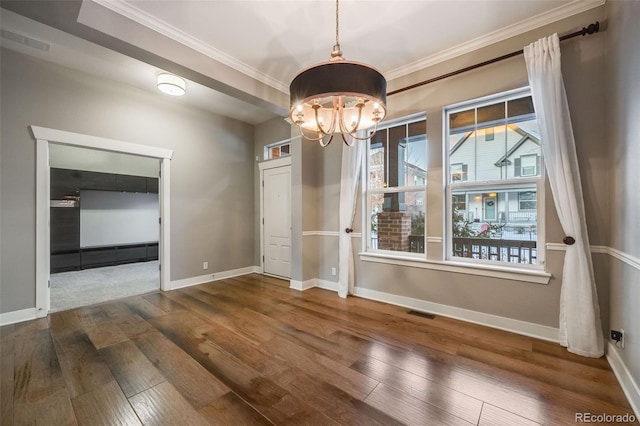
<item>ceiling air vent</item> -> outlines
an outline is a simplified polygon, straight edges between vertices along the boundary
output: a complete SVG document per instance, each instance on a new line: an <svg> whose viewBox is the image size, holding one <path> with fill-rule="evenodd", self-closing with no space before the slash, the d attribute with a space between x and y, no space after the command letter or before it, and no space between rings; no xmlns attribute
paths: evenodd
<svg viewBox="0 0 640 426"><path fill-rule="evenodd" d="M5 39L13 41L45 52L49 52L51 48L51 44L23 35L4 29L0 29L0 36Z"/></svg>

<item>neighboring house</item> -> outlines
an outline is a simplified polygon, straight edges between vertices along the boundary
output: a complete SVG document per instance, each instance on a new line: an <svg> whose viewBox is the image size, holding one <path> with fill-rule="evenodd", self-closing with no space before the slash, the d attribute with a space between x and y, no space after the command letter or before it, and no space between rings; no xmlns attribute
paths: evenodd
<svg viewBox="0 0 640 426"><path fill-rule="evenodd" d="M520 177L524 178L538 176L541 172L541 154L539 138L530 131L525 130L529 121L520 123L467 131L462 134L458 133L451 136L454 141L450 154L450 174L452 182L485 181L499 181L507 178ZM468 221L505 224L507 230L528 239L534 237L537 205L535 188L525 186L502 191L472 192L454 191L452 195L458 212Z"/></svg>

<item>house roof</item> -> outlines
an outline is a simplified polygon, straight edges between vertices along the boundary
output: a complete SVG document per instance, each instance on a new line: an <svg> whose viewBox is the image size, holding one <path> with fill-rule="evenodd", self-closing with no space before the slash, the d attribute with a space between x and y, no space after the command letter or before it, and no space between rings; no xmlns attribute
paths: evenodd
<svg viewBox="0 0 640 426"><path fill-rule="evenodd" d="M504 164L510 164L509 158L515 152L528 140L530 140L539 145L540 143L540 139L532 134L526 131L514 124L508 124L507 127L511 130L521 135L521 137L512 148L495 163L496 167L500 167ZM454 154L470 137L475 131L468 131L455 144L450 151L450 155Z"/></svg>
<svg viewBox="0 0 640 426"><path fill-rule="evenodd" d="M540 139L530 133L525 131L519 127L511 123L508 127L522 136L520 140L510 149L508 150L506 154L499 159L496 163L494 163L497 167L501 167L502 165L511 163L509 159L513 153L517 151L528 139L537 144L540 145Z"/></svg>

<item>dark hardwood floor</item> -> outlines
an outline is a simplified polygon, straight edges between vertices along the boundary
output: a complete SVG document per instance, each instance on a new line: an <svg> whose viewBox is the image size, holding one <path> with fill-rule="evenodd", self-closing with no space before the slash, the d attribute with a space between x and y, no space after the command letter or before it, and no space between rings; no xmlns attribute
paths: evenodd
<svg viewBox="0 0 640 426"><path fill-rule="evenodd" d="M317 289L300 292L288 289L285 281L254 274L164 293L155 293L53 314L49 318L1 327L1 425L208 425L498 425L576 425L575 413L622 414L633 413L606 360L577 357L555 344L437 316L432 319L407 314L407 309L357 298L339 299L335 293Z"/></svg>

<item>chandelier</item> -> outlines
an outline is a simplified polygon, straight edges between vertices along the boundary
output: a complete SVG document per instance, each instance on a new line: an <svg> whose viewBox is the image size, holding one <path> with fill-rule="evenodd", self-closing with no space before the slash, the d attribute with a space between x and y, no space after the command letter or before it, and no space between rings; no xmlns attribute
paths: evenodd
<svg viewBox="0 0 640 426"><path fill-rule="evenodd" d="M309 140L318 141L322 147L329 145L336 133L340 133L345 144L351 146L358 140L366 140L375 134L378 124L386 116L386 81L380 72L368 65L352 61L348 61L343 58L339 42L339 11L338 0L336 0L336 41L329 60L312 66L300 72L290 83L290 96L291 106L289 117L300 129L303 136ZM374 129L363 136L363 130Z"/></svg>

